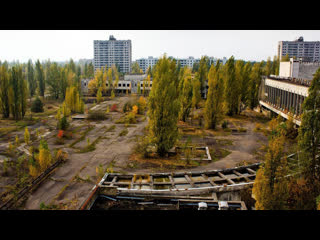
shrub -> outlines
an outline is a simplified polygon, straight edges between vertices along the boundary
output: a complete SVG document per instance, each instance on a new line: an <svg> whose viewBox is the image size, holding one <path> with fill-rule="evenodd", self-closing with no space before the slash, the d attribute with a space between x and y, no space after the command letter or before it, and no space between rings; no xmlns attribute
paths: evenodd
<svg viewBox="0 0 320 240"><path fill-rule="evenodd" d="M227 121L223 121L222 125L220 126L224 129L226 129L228 125L228 122Z"/></svg>
<svg viewBox="0 0 320 240"><path fill-rule="evenodd" d="M117 104L113 104L110 110L112 112L118 111L117 110Z"/></svg>
<svg viewBox="0 0 320 240"><path fill-rule="evenodd" d="M123 111L124 113L129 112L132 110L132 106L133 106L131 102L129 101L128 101L124 104L123 109Z"/></svg>
<svg viewBox="0 0 320 240"><path fill-rule="evenodd" d="M37 95L37 97L33 102L31 108L31 112L35 112L36 113L40 112L44 112L43 105L43 104L39 97Z"/></svg>
<svg viewBox="0 0 320 240"><path fill-rule="evenodd" d="M124 136L128 134L128 130L126 129L125 129L121 131L119 135L120 136Z"/></svg>
<svg viewBox="0 0 320 240"><path fill-rule="evenodd" d="M132 112L130 112L130 113L126 115L125 119L125 123L133 124L137 122L136 121L135 114Z"/></svg>
<svg viewBox="0 0 320 240"><path fill-rule="evenodd" d="M68 124L67 118L68 117L64 116L59 120L58 125L58 129L61 130L66 130L69 126L69 122Z"/></svg>

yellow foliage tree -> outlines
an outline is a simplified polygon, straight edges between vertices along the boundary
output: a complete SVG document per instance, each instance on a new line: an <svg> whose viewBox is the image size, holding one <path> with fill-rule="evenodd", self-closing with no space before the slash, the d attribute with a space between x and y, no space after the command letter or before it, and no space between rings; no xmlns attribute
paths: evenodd
<svg viewBox="0 0 320 240"><path fill-rule="evenodd" d="M30 135L27 127L26 126L24 136L25 142L28 146L30 139Z"/></svg>
<svg viewBox="0 0 320 240"><path fill-rule="evenodd" d="M52 161L52 157L50 151L46 142L47 141L42 140L40 141L39 152L39 162L40 170L43 171L49 167Z"/></svg>
<svg viewBox="0 0 320 240"><path fill-rule="evenodd" d="M145 98L142 96L141 95L138 101L138 112L139 114L143 114L145 111L147 103L146 102Z"/></svg>

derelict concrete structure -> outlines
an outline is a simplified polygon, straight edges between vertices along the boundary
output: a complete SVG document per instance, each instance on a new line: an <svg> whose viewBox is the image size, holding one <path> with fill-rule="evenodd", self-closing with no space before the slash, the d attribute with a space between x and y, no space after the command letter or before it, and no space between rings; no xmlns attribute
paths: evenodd
<svg viewBox="0 0 320 240"><path fill-rule="evenodd" d="M311 83L311 80L305 79L296 78L288 77L283 77L271 75L262 77L259 93L259 103L261 108L265 109L278 114L287 119L291 116L295 122L299 127L301 123L302 105L306 97L308 97L308 89Z"/></svg>

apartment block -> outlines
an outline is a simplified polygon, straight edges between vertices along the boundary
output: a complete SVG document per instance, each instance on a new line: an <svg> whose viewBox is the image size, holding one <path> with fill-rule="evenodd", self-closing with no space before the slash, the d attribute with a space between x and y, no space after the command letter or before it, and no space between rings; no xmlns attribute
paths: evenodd
<svg viewBox="0 0 320 240"><path fill-rule="evenodd" d="M94 67L95 71L106 65L108 68L115 64L119 68L120 72L127 73L131 72L132 53L132 49L131 40L117 40L111 35L108 40L94 40Z"/></svg>
<svg viewBox="0 0 320 240"><path fill-rule="evenodd" d="M278 57L286 56L287 55L291 58L295 57L296 59L300 59L299 58L303 61L310 62L320 62L320 41L304 41L303 37L299 37L299 38L293 41L279 41L278 46Z"/></svg>

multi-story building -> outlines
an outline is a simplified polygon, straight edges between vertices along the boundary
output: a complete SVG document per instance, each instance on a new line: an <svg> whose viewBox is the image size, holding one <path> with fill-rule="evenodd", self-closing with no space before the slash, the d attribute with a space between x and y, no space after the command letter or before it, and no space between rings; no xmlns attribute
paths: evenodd
<svg viewBox="0 0 320 240"><path fill-rule="evenodd" d="M144 58L138 59L136 61L139 65L139 67L143 70L144 74L150 66L152 69L154 65L156 65L159 59L158 58L154 58L150 56L148 58ZM187 58L177 58L177 65L179 60L180 61L180 65L182 68L186 66L192 68L195 63L199 63L200 62L200 58L196 59L194 57L190 56ZM214 64L216 63L218 59L213 57L209 57L209 62L211 66L212 62ZM227 60L225 57L222 59L220 59L221 63L224 64L225 64Z"/></svg>
<svg viewBox="0 0 320 240"><path fill-rule="evenodd" d="M120 72L127 73L131 72L132 53L132 49L131 40L117 40L111 35L108 40L94 40L94 67L95 71L107 65L108 68L115 64L119 68Z"/></svg>
<svg viewBox="0 0 320 240"><path fill-rule="evenodd" d="M303 37L301 37L294 41L279 41L278 46L278 57L286 56L287 55L291 58L296 57L297 59L300 58L304 61L313 62L319 62L320 60L320 41L304 41Z"/></svg>
<svg viewBox="0 0 320 240"><path fill-rule="evenodd" d="M154 58L151 56L147 57L149 58L145 58L137 59L136 61L141 69L142 69L145 74L146 72L149 67L153 68L154 64L155 66L158 61L158 58Z"/></svg>

